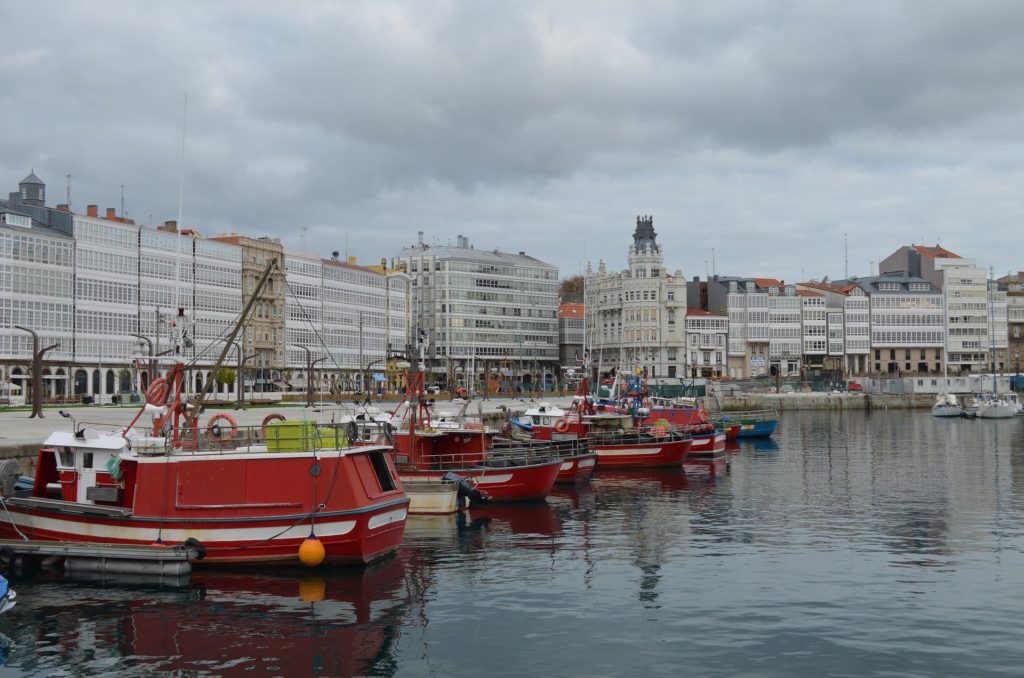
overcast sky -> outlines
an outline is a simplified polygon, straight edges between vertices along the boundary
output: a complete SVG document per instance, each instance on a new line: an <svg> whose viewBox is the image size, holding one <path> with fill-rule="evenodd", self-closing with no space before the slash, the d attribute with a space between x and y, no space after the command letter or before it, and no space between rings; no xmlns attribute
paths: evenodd
<svg viewBox="0 0 1024 678"><path fill-rule="evenodd" d="M526 252L572 275L603 258L612 270L624 269L637 214L652 214L668 271L778 277L789 281L843 277L845 233L849 275L861 275L903 243L938 243L1001 274L1024 269L1021 225L1024 212L1024 2L865 1L547 2L124 2L3 2L0 76L4 137L0 176L9 193L32 168L47 183L49 204L63 202L70 173L72 208L120 207L123 184L127 215L148 225L177 218L183 120L187 120L183 222L208 234L231 231L281 237L287 246L328 255L337 249L370 264L416 242L418 230L431 243L448 244L465 234L476 248Z"/></svg>

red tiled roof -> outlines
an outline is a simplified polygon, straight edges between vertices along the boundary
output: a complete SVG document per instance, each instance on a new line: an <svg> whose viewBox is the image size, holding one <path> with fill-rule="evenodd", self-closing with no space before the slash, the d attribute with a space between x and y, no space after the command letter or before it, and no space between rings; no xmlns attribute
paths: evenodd
<svg viewBox="0 0 1024 678"><path fill-rule="evenodd" d="M805 297L820 297L824 295L819 292L811 290L797 290L797 295Z"/></svg>
<svg viewBox="0 0 1024 678"><path fill-rule="evenodd" d="M585 305L578 303L566 303L559 306L559 318L583 318L585 315Z"/></svg>
<svg viewBox="0 0 1024 678"><path fill-rule="evenodd" d="M783 287L784 283L776 279L770 278L752 278L757 286L762 288L775 287Z"/></svg>
<svg viewBox="0 0 1024 678"><path fill-rule="evenodd" d="M722 317L726 317L726 314L717 313L708 311L698 308L687 308L686 315L689 316L705 316Z"/></svg>
<svg viewBox="0 0 1024 678"><path fill-rule="evenodd" d="M961 258L960 256L945 249L938 245L931 247L920 245L916 245L912 247L921 255L936 259L945 258Z"/></svg>

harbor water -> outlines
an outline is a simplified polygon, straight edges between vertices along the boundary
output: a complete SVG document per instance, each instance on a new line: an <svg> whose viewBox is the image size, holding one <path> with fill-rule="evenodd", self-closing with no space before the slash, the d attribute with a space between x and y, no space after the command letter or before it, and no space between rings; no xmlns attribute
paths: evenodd
<svg viewBox="0 0 1024 678"><path fill-rule="evenodd" d="M3 675L194 675L569 676L1019 676L1024 657L1024 420L940 420L920 411L785 412L773 440L743 442L729 453L730 472L713 479L672 470L598 473L590 486L558 489L546 502L481 508L459 516L411 518L398 556L366 569L196 571L189 582L70 581L47 571L11 577L19 603L0 618Z"/></svg>

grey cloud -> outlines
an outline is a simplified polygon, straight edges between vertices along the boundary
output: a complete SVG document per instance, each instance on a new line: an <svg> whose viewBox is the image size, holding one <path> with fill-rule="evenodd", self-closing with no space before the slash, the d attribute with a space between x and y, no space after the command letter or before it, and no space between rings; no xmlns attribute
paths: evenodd
<svg viewBox="0 0 1024 678"><path fill-rule="evenodd" d="M1022 66L1017 56L1024 8L1013 2L955 3L692 2L672 4L452 2L424 4L376 2L334 4L89 2L0 8L9 37L0 64L7 102L0 117L8 133L0 166L10 186L34 166L57 196L71 173L74 205L117 206L125 183L129 212L145 222L176 218L183 94L189 95L184 217L204 230L241 230L279 235L295 247L305 226L307 247L326 253L344 246L368 261L391 255L422 231L445 242L461 232L481 247L528 251L574 272L584 257L623 267L634 215L653 213L670 269L701 275L714 246L719 272L794 278L802 270L841 273L843 231L861 272L893 247L934 234L955 250L1001 268L1017 266L1007 243L1020 217ZM808 264L806 242L822 241Z"/></svg>

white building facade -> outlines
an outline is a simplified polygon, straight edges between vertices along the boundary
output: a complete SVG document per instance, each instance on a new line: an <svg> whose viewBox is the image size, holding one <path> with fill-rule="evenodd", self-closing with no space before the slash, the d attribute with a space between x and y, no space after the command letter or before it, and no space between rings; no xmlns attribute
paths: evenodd
<svg viewBox="0 0 1024 678"><path fill-rule="evenodd" d="M637 217L636 229L628 253L628 270L609 274L602 260L595 274L588 265L586 280L587 345L592 379L613 368L633 373L637 370L645 371L649 379L681 378L687 375L686 329L687 289L682 270L670 275L665 271L663 254L656 240L652 216Z"/></svg>
<svg viewBox="0 0 1024 678"><path fill-rule="evenodd" d="M395 268L402 268L409 275L413 344L410 348L414 362L419 362L421 348L429 383L454 386L461 384L468 390L500 388L517 392L554 389L559 369L558 318L558 268L520 252L516 254L474 249L467 238L459 235L456 246L434 246L424 243L421 232L419 243L401 251L394 261Z"/></svg>
<svg viewBox="0 0 1024 678"><path fill-rule="evenodd" d="M686 376L693 378L705 378L726 376L727 346L730 328L728 316L694 308L687 308L685 323L686 329L685 334Z"/></svg>

